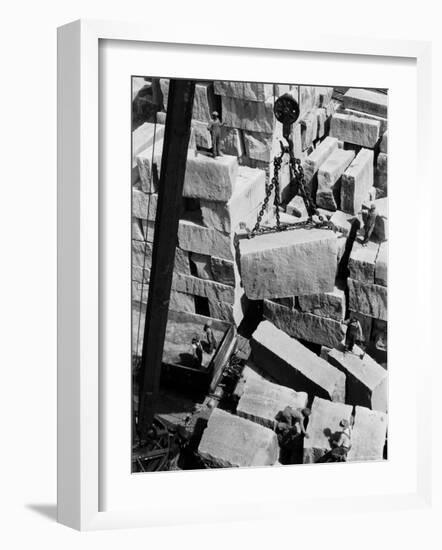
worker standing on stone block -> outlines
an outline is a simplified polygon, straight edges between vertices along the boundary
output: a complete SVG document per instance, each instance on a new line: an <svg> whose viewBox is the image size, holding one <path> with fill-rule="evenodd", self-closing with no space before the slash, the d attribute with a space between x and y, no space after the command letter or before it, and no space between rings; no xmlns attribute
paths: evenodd
<svg viewBox="0 0 442 550"><path fill-rule="evenodd" d="M351 441L351 428L349 423L347 419L342 419L339 425L342 429L337 439L331 442L333 449L321 458L318 462L347 462L347 456L352 446Z"/></svg>
<svg viewBox="0 0 442 550"><path fill-rule="evenodd" d="M364 237L362 243L363 246L367 246L367 244L372 234L375 227L377 215L376 206L374 203L372 203L366 216L366 219L364 225Z"/></svg>
<svg viewBox="0 0 442 550"><path fill-rule="evenodd" d="M208 353L211 354L217 347L217 342L212 329L212 321L208 320L206 324L204 326L204 331L206 334L207 343L208 349Z"/></svg>
<svg viewBox="0 0 442 550"><path fill-rule="evenodd" d="M210 133L212 141L212 154L213 158L223 155L220 150L221 134L221 127L225 125L220 120L218 112L214 111L211 116L212 120L208 124L208 130Z"/></svg>
<svg viewBox="0 0 442 550"><path fill-rule="evenodd" d="M345 342L345 352L349 351L353 351L354 345L362 343L364 339L361 325L359 321L356 317L352 316L348 321L344 321L344 323L347 327Z"/></svg>
<svg viewBox="0 0 442 550"><path fill-rule="evenodd" d="M198 337L196 335L192 340L192 345L194 362L196 367L200 368L202 366L203 352L202 346L200 341Z"/></svg>

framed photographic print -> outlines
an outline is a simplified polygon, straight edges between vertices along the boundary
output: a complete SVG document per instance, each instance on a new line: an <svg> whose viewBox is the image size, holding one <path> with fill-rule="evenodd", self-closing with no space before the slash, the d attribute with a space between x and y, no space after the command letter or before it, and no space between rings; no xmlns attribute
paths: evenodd
<svg viewBox="0 0 442 550"><path fill-rule="evenodd" d="M387 41L283 39L265 50L255 41L193 45L180 36L161 38L136 25L81 21L59 29L59 522L81 529L91 529L281 516L281 508L317 510L339 500L341 507L371 509L424 505L429 494L430 474L421 444L426 434L425 364L416 380L415 367L424 348L428 291L422 283L427 252L423 248L420 266L410 264L406 250L418 244L418 233L401 240L401 216L415 190L417 165L423 182L427 153L420 140L427 132L429 105L425 83L429 69L429 46L424 43ZM408 286L419 289L419 299L403 305ZM217 495L215 508L204 504L208 492ZM429 227L420 219L422 234Z"/></svg>

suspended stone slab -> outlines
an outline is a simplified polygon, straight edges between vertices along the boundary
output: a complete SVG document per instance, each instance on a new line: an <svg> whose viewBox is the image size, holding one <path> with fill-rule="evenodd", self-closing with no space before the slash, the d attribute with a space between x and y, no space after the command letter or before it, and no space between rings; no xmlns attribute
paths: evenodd
<svg viewBox="0 0 442 550"><path fill-rule="evenodd" d="M209 156L199 154L197 156L190 154L187 159L185 179L183 191L183 197L198 198L214 201L228 201L231 197L233 193L236 179L238 174L238 163L236 157L226 155L215 159Z"/></svg>
<svg viewBox="0 0 442 550"><path fill-rule="evenodd" d="M299 229L295 230L260 235L252 239L244 239L239 242L241 274L243 284L247 297L251 300L292 296L310 293L328 292L333 290L337 264L337 235L331 231L325 230L316 230Z"/></svg>
<svg viewBox="0 0 442 550"><path fill-rule="evenodd" d="M252 421L231 414L216 407L209 418L207 426L203 433L198 449L198 453L207 464L212 467L250 467L275 465L279 456L279 446L275 432Z"/></svg>
<svg viewBox="0 0 442 550"><path fill-rule="evenodd" d="M355 411L354 424L352 430L352 446L347 456L347 461L375 461L383 460L383 456L386 439L388 423L388 415L378 411L373 411L364 407L356 406Z"/></svg>
<svg viewBox="0 0 442 550"><path fill-rule="evenodd" d="M288 335L268 321L262 321L254 333L251 340L252 358L254 363L278 383L291 388L299 392L305 392L343 403L345 399L345 375L312 352L298 341Z"/></svg>
<svg viewBox="0 0 442 550"><path fill-rule="evenodd" d="M329 352L328 357L328 362L343 372L346 376L346 404L357 405L384 412L388 411L388 372L367 354L363 354L362 350L358 346L354 346L353 351L344 353L343 349L334 349Z"/></svg>
<svg viewBox="0 0 442 550"><path fill-rule="evenodd" d="M370 90L359 88L351 88L343 95L344 108L357 110L366 113L387 118L388 99L388 95L386 94Z"/></svg>
<svg viewBox="0 0 442 550"><path fill-rule="evenodd" d="M330 136L334 137L344 142L362 146L363 147L374 148L379 138L380 132L380 121L341 113L335 113L331 119L330 130Z"/></svg>
<svg viewBox="0 0 442 550"><path fill-rule="evenodd" d="M379 244L369 241L366 246L362 246L361 242L355 241L353 245L349 259L348 268L349 266L350 277L356 280L367 283L375 283L375 265L379 250Z"/></svg>
<svg viewBox="0 0 442 550"><path fill-rule="evenodd" d="M350 423L352 412L352 406L341 403L336 403L323 399L319 397L315 397L311 409L311 414L309 418L307 429L308 438L304 438L303 463L315 463L332 449L332 442L337 441L342 430L340 423L343 419Z"/></svg>
<svg viewBox="0 0 442 550"><path fill-rule="evenodd" d="M371 188L373 187L374 157L373 150L362 148L342 176L341 185L341 209L350 214L356 214L360 211L362 204L367 197Z"/></svg>
<svg viewBox="0 0 442 550"><path fill-rule="evenodd" d="M316 196L316 202L317 206L333 211L337 211L340 191L341 176L354 159L355 155L354 151L341 149L336 149L325 161L320 167L318 173L318 186Z"/></svg>
<svg viewBox="0 0 442 550"><path fill-rule="evenodd" d="M246 365L243 371L240 384L239 394L240 398L236 409L238 415L274 430L275 424L275 419L279 412L288 406L294 409L302 409L307 406L308 396L306 392L296 392L290 388L270 382Z"/></svg>
<svg viewBox="0 0 442 550"><path fill-rule="evenodd" d="M349 306L351 310L359 312L367 316L377 319L387 320L387 288L381 285L365 283L349 278L347 279L349 290Z"/></svg>
<svg viewBox="0 0 442 550"><path fill-rule="evenodd" d="M264 301L263 315L277 327L293 338L298 338L313 343L333 347L337 346L343 341L346 329L342 322L334 319L320 316L288 308L283 305L275 303L269 300Z"/></svg>

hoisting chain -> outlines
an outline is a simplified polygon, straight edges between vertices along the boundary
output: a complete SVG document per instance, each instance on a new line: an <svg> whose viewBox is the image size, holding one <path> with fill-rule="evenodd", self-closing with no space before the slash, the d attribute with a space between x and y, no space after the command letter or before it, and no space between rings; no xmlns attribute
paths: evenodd
<svg viewBox="0 0 442 550"><path fill-rule="evenodd" d="M256 223L252 231L248 233L248 238L252 238L259 234L285 231L306 228L313 228L332 229L329 223L319 213L309 193L306 189L306 185L304 171L300 160L293 155L290 145L286 148L281 142L281 153L273 159L274 173L270 184L267 186L265 198L258 214ZM308 219L304 221L293 224L281 224L280 217L280 196L279 173L281 168L283 156L287 153L289 154L289 162L294 176L295 188L295 195L299 194L304 201L308 215ZM261 226L262 219L268 205L273 189L275 190L274 204L275 208L276 222L275 226ZM312 216L317 216L319 221L314 221Z"/></svg>

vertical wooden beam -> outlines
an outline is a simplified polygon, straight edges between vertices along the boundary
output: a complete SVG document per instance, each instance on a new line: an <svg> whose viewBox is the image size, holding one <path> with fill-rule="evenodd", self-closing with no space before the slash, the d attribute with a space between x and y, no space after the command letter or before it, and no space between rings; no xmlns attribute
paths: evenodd
<svg viewBox="0 0 442 550"><path fill-rule="evenodd" d="M153 421L159 389L163 350L165 337L174 264L179 220L182 203L182 196L191 127L195 82L190 80L172 80L170 82L159 186L148 300L145 323L141 365L141 379L139 401L138 431L143 441Z"/></svg>

